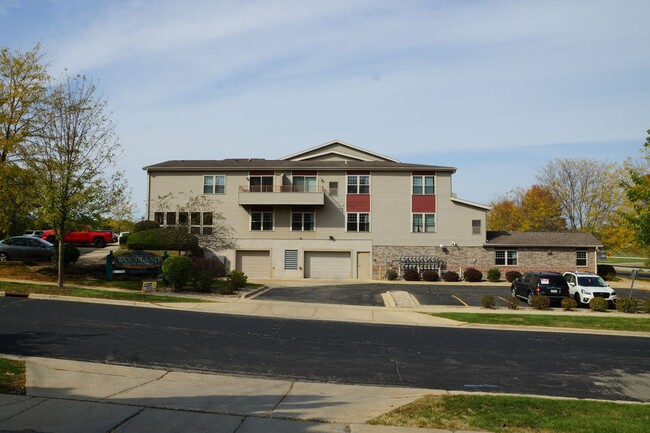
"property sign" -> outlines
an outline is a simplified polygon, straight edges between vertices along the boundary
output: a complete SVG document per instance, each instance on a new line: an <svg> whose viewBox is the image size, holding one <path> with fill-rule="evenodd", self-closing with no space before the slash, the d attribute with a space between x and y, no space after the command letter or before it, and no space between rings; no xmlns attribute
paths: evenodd
<svg viewBox="0 0 650 433"><path fill-rule="evenodd" d="M138 251L127 254L121 255L115 255L114 258L115 267L126 269L150 269L161 268L163 261L163 257L154 254L141 251Z"/></svg>
<svg viewBox="0 0 650 433"><path fill-rule="evenodd" d="M142 292L145 293L152 293L156 291L157 286L157 282L155 281L144 281L142 287Z"/></svg>

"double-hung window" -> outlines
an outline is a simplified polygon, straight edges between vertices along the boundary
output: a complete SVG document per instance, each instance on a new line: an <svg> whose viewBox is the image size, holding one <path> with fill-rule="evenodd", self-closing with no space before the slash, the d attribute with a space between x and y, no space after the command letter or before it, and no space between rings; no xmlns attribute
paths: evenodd
<svg viewBox="0 0 650 433"><path fill-rule="evenodd" d="M414 175L412 178L412 195L431 195L435 194L435 177L432 175Z"/></svg>
<svg viewBox="0 0 650 433"><path fill-rule="evenodd" d="M273 212L269 211L252 211L251 214L251 231L269 231L273 230Z"/></svg>
<svg viewBox="0 0 650 433"><path fill-rule="evenodd" d="M412 216L412 232L435 232L435 214L431 213L414 213Z"/></svg>
<svg viewBox="0 0 650 433"><path fill-rule="evenodd" d="M347 213L347 232L370 232L370 226L369 213Z"/></svg>
<svg viewBox="0 0 650 433"><path fill-rule="evenodd" d="M518 263L518 254L517 250L495 250L495 265L508 266L516 266Z"/></svg>
<svg viewBox="0 0 650 433"><path fill-rule="evenodd" d="M214 176L204 176L204 180L203 191L204 194L225 194L225 175L216 175Z"/></svg>
<svg viewBox="0 0 650 433"><path fill-rule="evenodd" d="M291 231L313 231L315 227L314 220L314 212L292 212L291 217Z"/></svg>
<svg viewBox="0 0 650 433"><path fill-rule="evenodd" d="M347 194L370 194L370 175L347 175Z"/></svg>
<svg viewBox="0 0 650 433"><path fill-rule="evenodd" d="M587 266L587 252L585 251L577 251L576 254L576 266L580 267L584 267Z"/></svg>

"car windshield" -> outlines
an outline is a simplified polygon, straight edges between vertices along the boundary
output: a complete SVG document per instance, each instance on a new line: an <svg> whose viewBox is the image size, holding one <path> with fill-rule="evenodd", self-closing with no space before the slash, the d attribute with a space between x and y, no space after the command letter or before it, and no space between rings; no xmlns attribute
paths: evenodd
<svg viewBox="0 0 650 433"><path fill-rule="evenodd" d="M579 277L578 278L578 283L580 286L593 287L606 287L607 285L604 281L600 276L589 276L581 277L583 276Z"/></svg>
<svg viewBox="0 0 650 433"><path fill-rule="evenodd" d="M558 275L541 275L540 278L540 284L544 286L549 285L559 286L563 286L567 283L566 282L562 276Z"/></svg>

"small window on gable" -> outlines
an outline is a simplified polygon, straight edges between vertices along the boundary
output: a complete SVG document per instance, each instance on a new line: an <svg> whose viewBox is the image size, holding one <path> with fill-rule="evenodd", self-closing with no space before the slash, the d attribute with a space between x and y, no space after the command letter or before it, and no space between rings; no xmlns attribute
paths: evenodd
<svg viewBox="0 0 650 433"><path fill-rule="evenodd" d="M481 233L481 220L472 220L472 234L475 235L480 235Z"/></svg>

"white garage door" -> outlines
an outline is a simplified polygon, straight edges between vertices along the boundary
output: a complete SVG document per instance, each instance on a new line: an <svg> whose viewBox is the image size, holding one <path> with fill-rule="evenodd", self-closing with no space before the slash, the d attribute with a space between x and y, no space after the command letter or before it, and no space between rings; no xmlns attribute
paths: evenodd
<svg viewBox="0 0 650 433"><path fill-rule="evenodd" d="M270 251L237 251L236 256L236 269L245 273L248 277L255 278L271 278L270 269Z"/></svg>
<svg viewBox="0 0 650 433"><path fill-rule="evenodd" d="M305 252L304 262L305 264L305 278L320 278L343 279L351 278L351 256L349 252Z"/></svg>

